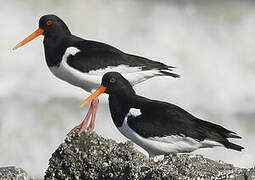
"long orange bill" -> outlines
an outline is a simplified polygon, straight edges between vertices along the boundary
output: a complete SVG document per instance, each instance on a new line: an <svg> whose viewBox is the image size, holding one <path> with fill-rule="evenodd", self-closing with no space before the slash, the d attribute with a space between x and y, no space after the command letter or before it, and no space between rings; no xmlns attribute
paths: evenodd
<svg viewBox="0 0 255 180"><path fill-rule="evenodd" d="M101 94L105 92L107 88L105 86L101 85L96 91L85 100L83 102L80 106L81 107L83 107L94 99Z"/></svg>
<svg viewBox="0 0 255 180"><path fill-rule="evenodd" d="M13 49L14 50L24 45L40 35L42 35L44 31L43 29L39 28L29 36L23 40L23 41L16 45Z"/></svg>

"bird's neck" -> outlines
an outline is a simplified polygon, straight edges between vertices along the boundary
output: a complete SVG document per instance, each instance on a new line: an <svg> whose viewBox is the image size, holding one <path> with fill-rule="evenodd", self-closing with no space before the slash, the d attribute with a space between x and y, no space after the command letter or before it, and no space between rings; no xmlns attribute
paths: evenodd
<svg viewBox="0 0 255 180"><path fill-rule="evenodd" d="M125 119L125 116L130 112L128 111L132 108L135 108L142 109L143 105L144 105L143 102L145 102L149 100L141 96L139 96L135 94L131 96L120 96L113 94L109 96L109 105L112 118L114 123L117 127L121 127Z"/></svg>
<svg viewBox="0 0 255 180"><path fill-rule="evenodd" d="M125 117L129 111L132 106L132 102L130 98L126 97L120 97L117 95L112 94L114 95L109 95L109 106L112 118L115 125L115 126L120 127L121 127L123 122L124 122Z"/></svg>
<svg viewBox="0 0 255 180"><path fill-rule="evenodd" d="M49 67L56 66L58 66L62 60L62 58L68 46L67 41L70 35L68 36L69 35L62 36L64 35L57 35L55 36L45 36L44 39L43 44L44 42L44 47L46 62Z"/></svg>

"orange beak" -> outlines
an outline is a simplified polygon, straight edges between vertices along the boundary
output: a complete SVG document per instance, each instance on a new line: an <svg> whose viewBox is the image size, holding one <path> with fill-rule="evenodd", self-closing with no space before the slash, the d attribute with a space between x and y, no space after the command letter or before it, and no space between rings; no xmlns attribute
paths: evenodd
<svg viewBox="0 0 255 180"><path fill-rule="evenodd" d="M26 38L21 42L14 47L13 50L15 50L20 47L24 45L40 35L42 35L44 31L43 29L39 28L29 36Z"/></svg>
<svg viewBox="0 0 255 180"><path fill-rule="evenodd" d="M107 88L105 86L101 85L96 91L85 100L83 102L80 106L81 107L83 107L97 97L101 94L105 92Z"/></svg>

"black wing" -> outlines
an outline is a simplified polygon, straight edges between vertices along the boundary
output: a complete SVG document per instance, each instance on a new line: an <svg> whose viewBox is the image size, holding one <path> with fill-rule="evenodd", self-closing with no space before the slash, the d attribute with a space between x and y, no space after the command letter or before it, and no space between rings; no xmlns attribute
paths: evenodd
<svg viewBox="0 0 255 180"><path fill-rule="evenodd" d="M83 72L88 72L92 70L102 69L113 66L117 66L121 64L126 65L130 67L138 67L142 70L159 69L163 74L175 77L179 77L179 75L170 72L174 67L166 65L162 63L150 60L146 58L125 53L116 48L101 42L91 41L80 39L78 37L72 36L73 39L69 45L70 46L75 46L81 51L73 56L69 56L67 63L71 66Z"/></svg>
<svg viewBox="0 0 255 180"><path fill-rule="evenodd" d="M128 125L133 129L139 134L144 137L161 137L165 136L176 135L190 137L199 141L201 141L205 139L212 140L219 142L223 142L226 141L226 138L241 138L235 134L235 133L224 128L222 126L198 119L183 109L173 104L168 103L159 101L155 101L147 99L147 102L140 106L141 112L142 114L136 117L129 116L128 121Z"/></svg>

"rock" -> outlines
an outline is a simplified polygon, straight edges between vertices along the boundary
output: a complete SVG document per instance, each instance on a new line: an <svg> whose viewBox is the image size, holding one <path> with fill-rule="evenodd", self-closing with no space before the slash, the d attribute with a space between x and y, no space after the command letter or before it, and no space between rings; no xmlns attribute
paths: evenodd
<svg viewBox="0 0 255 180"><path fill-rule="evenodd" d="M28 176L27 172L20 168L18 168L14 166L10 166L8 167L1 167L0 170L0 179L3 180L10 180L14 179L21 180L29 180L33 179Z"/></svg>
<svg viewBox="0 0 255 180"><path fill-rule="evenodd" d="M255 178L255 168L250 168L252 169L248 169L245 175L246 179L249 180L254 180Z"/></svg>
<svg viewBox="0 0 255 180"><path fill-rule="evenodd" d="M150 163L146 157L141 153L134 149L133 143L129 141L121 144L109 139L105 139L94 132L85 132L80 135L75 133L66 138L65 142L61 144L53 154L49 161L49 165L44 177L46 180L53 179L237 179L246 179L249 177L254 176L254 169L249 170L235 167L233 165L215 161L205 158L200 155L191 155L187 154L177 155L167 155L162 161L155 163Z"/></svg>

